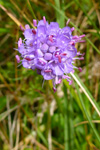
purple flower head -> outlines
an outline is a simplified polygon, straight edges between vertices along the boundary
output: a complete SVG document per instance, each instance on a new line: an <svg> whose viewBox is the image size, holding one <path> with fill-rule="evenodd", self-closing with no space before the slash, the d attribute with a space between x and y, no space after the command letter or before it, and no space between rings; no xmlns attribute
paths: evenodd
<svg viewBox="0 0 100 150"><path fill-rule="evenodd" d="M72 33L74 31L74 27L71 28L67 26L70 20L68 20L65 27L61 29L59 26L59 24L55 22L51 22L50 24L46 21L45 17L42 18L44 19L37 22L36 20L33 20L33 24L35 27L35 29L31 29L29 25L25 25L25 29L20 28L23 31L24 39L23 41L20 37L18 43L18 50L21 56L22 60L19 59L21 58L17 55L16 54L17 63L22 62L23 67L27 68L32 69L32 70L37 69L37 73L42 75L44 79L44 80L48 80L52 79L53 85L53 89L55 93L56 89L56 85L61 83L62 79L66 79L69 83L70 85L72 82L71 77L67 75L72 72L74 72L74 68L78 68L73 65L75 60L77 59L82 60L84 59L84 54L81 54L79 51L78 53L76 47L75 49L75 44L78 42L83 42L85 41L81 40L85 35L77 36L78 35L73 36ZM83 70L79 67L78 70L81 71Z"/></svg>

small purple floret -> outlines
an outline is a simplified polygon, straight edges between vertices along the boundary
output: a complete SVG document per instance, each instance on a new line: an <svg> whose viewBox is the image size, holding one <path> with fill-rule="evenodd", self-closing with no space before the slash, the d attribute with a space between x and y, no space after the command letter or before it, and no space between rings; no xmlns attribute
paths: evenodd
<svg viewBox="0 0 100 150"><path fill-rule="evenodd" d="M52 54L50 53L45 53L44 58L44 59L49 61L50 60L52 59Z"/></svg>
<svg viewBox="0 0 100 150"><path fill-rule="evenodd" d="M34 18L33 20L33 25L36 26L37 26L37 22Z"/></svg>
<svg viewBox="0 0 100 150"><path fill-rule="evenodd" d="M21 55L22 60L21 60L23 67L34 70L35 68L37 71L37 73L42 75L44 79L44 80L48 80L52 79L54 92L56 92L56 85L61 83L62 79L66 79L69 83L70 86L72 83L71 77L67 74L71 73L74 73L74 68L77 68L81 73L82 69L80 67L78 68L74 66L74 63L76 59L83 60L84 58L84 52L82 55L79 51L78 53L76 47L75 49L75 44L78 42L82 43L83 42L82 38L85 37L85 34L79 36L75 35L75 36L72 35L72 31L74 31L74 27L70 28L68 25L70 21L70 18L67 22L65 27L61 29L59 26L59 24L55 22L51 22L50 24L47 22L45 17L42 18L44 19L37 22L37 20L33 19L33 24L35 27L35 29L31 29L29 25L25 25L25 30L21 25L20 27L23 32L24 37L25 39L23 40L19 37L18 44L18 50ZM16 54L16 59L19 64L20 61L20 57Z"/></svg>
<svg viewBox="0 0 100 150"><path fill-rule="evenodd" d="M17 63L20 63L20 59L19 55L14 56L16 57Z"/></svg>
<svg viewBox="0 0 100 150"><path fill-rule="evenodd" d="M44 43L41 48L41 50L45 53L46 53L49 47L48 45Z"/></svg>

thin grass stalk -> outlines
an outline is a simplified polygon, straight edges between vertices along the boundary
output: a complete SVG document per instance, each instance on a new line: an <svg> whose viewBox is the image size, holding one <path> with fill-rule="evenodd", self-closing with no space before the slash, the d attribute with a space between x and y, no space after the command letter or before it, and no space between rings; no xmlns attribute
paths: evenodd
<svg viewBox="0 0 100 150"><path fill-rule="evenodd" d="M49 87L52 95L56 101L58 107L58 111L63 114L64 114L64 111L63 110L61 101L58 96L56 92L54 93L52 89L52 83L50 79L49 83Z"/></svg>
<svg viewBox="0 0 100 150"><path fill-rule="evenodd" d="M10 147L12 150L13 146L13 138L11 130L12 126L11 118L11 114L9 114L8 117L8 121L9 133L9 141ZM9 100L8 95L7 98L7 109L9 112L10 108L10 104L8 103L10 103Z"/></svg>
<svg viewBox="0 0 100 150"><path fill-rule="evenodd" d="M77 84L76 83L75 81L75 86L77 90L77 92L79 96L81 104L83 108L85 114L87 118L92 129L99 142L100 142L100 135L99 137L98 133L95 128L92 122L92 120L91 120L89 115L86 109L82 96L79 90L79 88Z"/></svg>
<svg viewBox="0 0 100 150"><path fill-rule="evenodd" d="M0 8L13 20L17 25L18 26L22 25L21 26L23 27L22 23L9 12L5 7L0 4Z"/></svg>
<svg viewBox="0 0 100 150"><path fill-rule="evenodd" d="M74 131L73 118L73 98L70 92L69 106L69 115L70 113L69 118L70 132L70 149L73 150L74 148Z"/></svg>
<svg viewBox="0 0 100 150"><path fill-rule="evenodd" d="M68 9L68 8L76 2L72 1L70 2L65 6L64 5L64 10Z"/></svg>
<svg viewBox="0 0 100 150"><path fill-rule="evenodd" d="M46 100L48 105L47 110L47 117L48 115L47 122L46 130L48 142L48 150L52 150L52 139L51 126L51 101L50 96L49 87L47 84L46 89Z"/></svg>
<svg viewBox="0 0 100 150"><path fill-rule="evenodd" d="M51 120L50 107L51 105L49 103L48 108L48 119L47 123L48 131L48 149L51 150L52 150L52 144L51 131Z"/></svg>
<svg viewBox="0 0 100 150"><path fill-rule="evenodd" d="M35 14L32 8L31 4L29 0L27 0L27 3L30 10L35 20L36 19L37 19Z"/></svg>
<svg viewBox="0 0 100 150"><path fill-rule="evenodd" d="M85 86L81 81L79 77L78 78L77 74L73 73L75 74L71 73L70 72L71 75L77 83L81 88L84 93L87 97L90 102L95 109L99 116L100 116L100 109L98 105L88 90Z"/></svg>

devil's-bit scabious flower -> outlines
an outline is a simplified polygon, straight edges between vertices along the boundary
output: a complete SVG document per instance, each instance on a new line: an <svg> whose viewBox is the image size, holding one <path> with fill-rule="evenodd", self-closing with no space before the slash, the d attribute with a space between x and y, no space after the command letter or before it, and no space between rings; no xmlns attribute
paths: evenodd
<svg viewBox="0 0 100 150"><path fill-rule="evenodd" d="M25 25L25 29L21 27L21 29L25 38L23 41L20 37L18 43L18 50L21 55L21 62L23 66L23 67L27 68L32 69L32 70L37 69L37 73L42 75L45 81L46 80L51 80L52 78L53 84L53 90L56 91L56 84L60 84L62 80L63 79L67 79L70 85L72 82L71 78L68 74L74 71L74 68L78 68L73 65L73 64L76 59L83 60L84 58L84 54L81 54L79 51L78 53L76 47L75 49L75 44L78 42L84 42L84 41L80 39L82 38L86 35L76 36L78 35L74 36L72 34L73 29L74 31L74 27L71 28L67 26L70 20L68 20L65 27L61 29L59 26L60 25L56 22L52 22L49 24L46 20L44 16L43 19L43 20L38 21L38 24L36 20L33 20L33 24L36 28L35 29L31 29L29 25ZM20 58L17 54L16 56L17 61L19 64L20 60ZM79 71L81 71L81 69L79 66Z"/></svg>

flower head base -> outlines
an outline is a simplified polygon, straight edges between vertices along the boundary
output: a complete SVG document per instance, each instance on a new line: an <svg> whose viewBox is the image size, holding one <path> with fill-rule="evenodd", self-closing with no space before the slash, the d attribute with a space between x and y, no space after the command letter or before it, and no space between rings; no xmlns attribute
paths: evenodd
<svg viewBox="0 0 100 150"><path fill-rule="evenodd" d="M79 51L78 53L76 47L75 49L75 44L78 42L84 42L80 39L82 38L86 35L77 36L73 36L72 33L73 29L74 31L74 27L72 28L68 27L68 24L70 20L68 20L65 27L61 29L58 24L59 23L53 22L52 22L49 24L46 20L44 16L42 21L41 19L37 24L37 20L33 20L33 25L37 28L33 29L32 29L28 26L30 25L25 25L25 29L24 29L21 27L20 27L23 32L25 38L23 41L20 37L18 43L18 50L21 55L22 60L21 60L23 67L27 68L32 69L32 70L37 69L37 72L43 76L44 80L48 80L52 79L54 92L56 91L56 84L60 84L62 80L63 79L67 79L70 85L72 83L71 79L68 75L69 73L74 71L74 68L78 68L73 65L73 64L76 59L83 60L84 58L84 54L81 54ZM17 54L16 58L18 63L20 62L20 59ZM79 66L79 71L81 71L81 69Z"/></svg>

